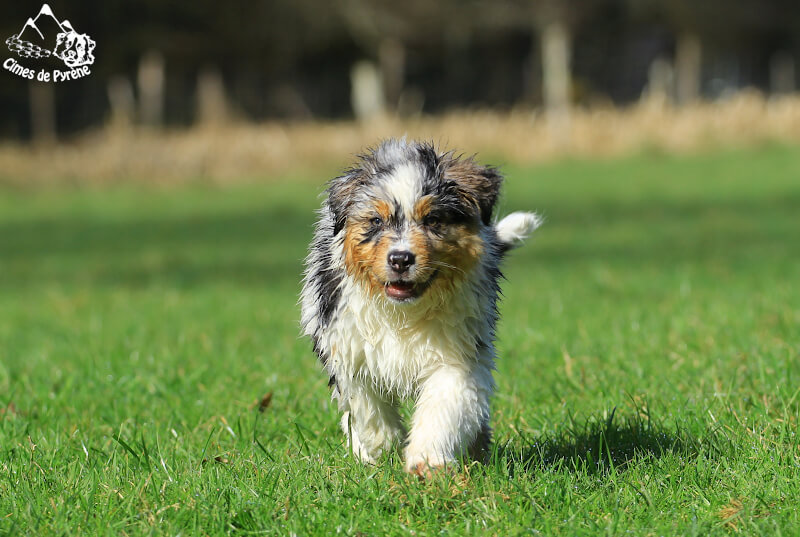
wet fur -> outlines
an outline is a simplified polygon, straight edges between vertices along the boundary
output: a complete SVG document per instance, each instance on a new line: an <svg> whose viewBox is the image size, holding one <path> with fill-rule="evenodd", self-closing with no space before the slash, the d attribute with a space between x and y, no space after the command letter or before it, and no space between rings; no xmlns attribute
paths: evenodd
<svg viewBox="0 0 800 537"><path fill-rule="evenodd" d="M333 394L343 414L341 426L356 457L371 463L394 444L405 444L405 469L423 475L466 454L480 460L490 443L489 400L493 391L494 343L501 261L505 252L526 237L540 222L532 213L515 213L494 226L491 222L502 179L497 170L423 143L390 140L361 156L355 166L330 182L307 259L301 302L303 328L330 377ZM400 249L414 253L415 261L402 280L386 261L388 253ZM416 408L407 434L396 407L402 400L413 398ZM406 300L395 300L387 293L391 285L412 285L414 296Z"/></svg>

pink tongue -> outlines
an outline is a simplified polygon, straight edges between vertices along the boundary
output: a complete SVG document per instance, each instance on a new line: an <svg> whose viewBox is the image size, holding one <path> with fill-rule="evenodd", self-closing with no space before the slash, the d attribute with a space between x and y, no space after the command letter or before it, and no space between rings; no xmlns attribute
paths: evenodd
<svg viewBox="0 0 800 537"><path fill-rule="evenodd" d="M414 294L413 292L414 284L409 282L394 282L389 284L386 288L386 294L392 298L399 299L411 298Z"/></svg>

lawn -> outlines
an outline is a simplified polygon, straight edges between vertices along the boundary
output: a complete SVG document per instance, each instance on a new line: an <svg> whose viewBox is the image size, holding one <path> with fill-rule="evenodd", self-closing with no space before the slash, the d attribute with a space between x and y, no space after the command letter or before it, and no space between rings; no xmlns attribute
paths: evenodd
<svg viewBox="0 0 800 537"><path fill-rule="evenodd" d="M500 213L532 208L546 215L546 225L506 262L493 419L495 442L490 465L471 465L424 483L405 475L397 453L372 468L354 462L343 445L326 381L307 341L299 336L297 299L302 264L324 175L236 186L53 188L28 191L0 189L0 534L5 535L565 535L797 535L800 528L800 148L771 147L682 157L648 154L611 161L566 161L527 169L510 165Z"/></svg>

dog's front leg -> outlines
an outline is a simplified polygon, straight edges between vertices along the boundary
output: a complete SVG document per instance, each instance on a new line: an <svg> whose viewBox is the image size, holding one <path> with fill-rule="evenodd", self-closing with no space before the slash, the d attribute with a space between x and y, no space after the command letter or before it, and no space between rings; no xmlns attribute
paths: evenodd
<svg viewBox="0 0 800 537"><path fill-rule="evenodd" d="M475 365L472 369L449 366L441 366L423 381L417 401L406 450L405 470L424 477L435 469L452 462L459 456L481 448L489 442L489 398L493 389L493 382L489 368L481 365Z"/></svg>
<svg viewBox="0 0 800 537"><path fill-rule="evenodd" d="M356 456L364 462L369 463L374 463L378 457L394 443L399 443L405 434L397 408L378 394L370 387L357 380L352 382L339 396L340 400L340 409L345 411L342 417L341 426L348 441L348 445Z"/></svg>

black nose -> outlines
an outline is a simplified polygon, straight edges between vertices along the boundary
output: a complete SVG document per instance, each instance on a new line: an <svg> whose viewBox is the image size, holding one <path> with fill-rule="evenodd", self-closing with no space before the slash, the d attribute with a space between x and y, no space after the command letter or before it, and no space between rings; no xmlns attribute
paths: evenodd
<svg viewBox="0 0 800 537"><path fill-rule="evenodd" d="M408 251L403 251L395 250L388 253L388 262L392 269L398 273L404 273L415 261L415 255Z"/></svg>

